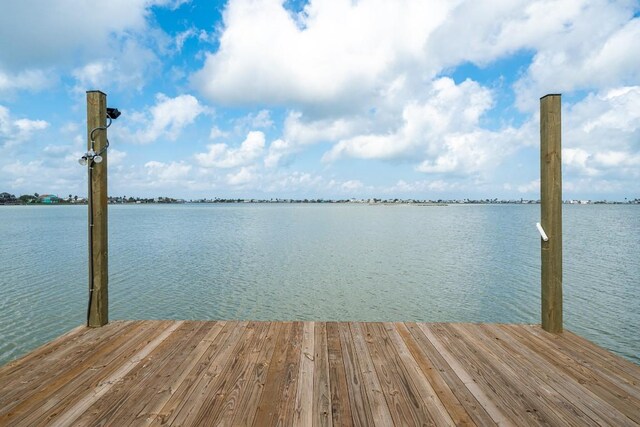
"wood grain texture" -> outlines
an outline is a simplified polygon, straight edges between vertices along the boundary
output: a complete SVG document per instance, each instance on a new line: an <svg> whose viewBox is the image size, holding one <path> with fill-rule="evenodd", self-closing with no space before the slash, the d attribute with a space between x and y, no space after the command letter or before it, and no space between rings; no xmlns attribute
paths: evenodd
<svg viewBox="0 0 640 427"><path fill-rule="evenodd" d="M267 376L270 366L270 362L276 349L276 343L278 338L284 331L284 324L281 322L271 322L265 341L257 357L255 365L249 373L246 391L240 399L234 415L230 423L232 425L251 426L253 424L261 397L267 380Z"/></svg>
<svg viewBox="0 0 640 427"><path fill-rule="evenodd" d="M464 369L472 375L473 379L491 401L498 408L518 425L555 425L545 412L541 411L539 407L516 377L512 376L506 369L499 368L493 363L496 358L494 355L482 352L477 343L458 333L453 329L451 325L439 324L431 328L434 334L447 348L451 348L457 359Z"/></svg>
<svg viewBox="0 0 640 427"><path fill-rule="evenodd" d="M63 409L76 399L74 396L102 380L103 376L118 368L118 362L128 357L139 349L144 344L143 340L153 336L154 332L151 322L138 322L128 325L120 334L112 335L110 340L99 339L100 333L96 332L94 339L79 347L78 351L71 351L59 361L52 357L40 361L44 370L31 374L16 374L18 380L32 386L14 398L11 404L3 406L3 412L0 416L0 426L7 421L29 425L29 420L39 419L47 419ZM2 386L5 391L1 394L10 394L11 388ZM46 370L46 360L53 366ZM51 378L51 372L56 372L55 376ZM100 330L107 332L110 328Z"/></svg>
<svg viewBox="0 0 640 427"><path fill-rule="evenodd" d="M264 390L258 408L253 425L262 426L282 425L284 419L289 417L293 420L295 409L295 399L300 357L299 353L303 329L301 322L286 322L284 329L278 338L265 382ZM280 411L289 407L290 400L292 413L288 414Z"/></svg>
<svg viewBox="0 0 640 427"><path fill-rule="evenodd" d="M56 420L49 425L56 427L60 427L70 425L80 416L113 388L113 385L120 381L135 367L176 330L181 326L182 322L179 321L172 324L143 348L132 356L129 360L124 361L119 368L103 381L102 381L92 390L54 419Z"/></svg>
<svg viewBox="0 0 640 427"><path fill-rule="evenodd" d="M139 411L131 421L132 424L139 425L149 425L155 423L164 423L167 416L173 413L171 406L167 404L177 392L186 393L190 385L201 371L205 368L208 361L207 355L213 343L217 338L225 325L225 322L203 322L206 334L184 360L177 360L170 363L167 369L170 371L170 378L157 385L159 386L153 399L148 401ZM176 405L179 403L179 399L175 399Z"/></svg>
<svg viewBox="0 0 640 427"><path fill-rule="evenodd" d="M419 394L419 401L424 402L424 408L433 420L436 425L444 425L453 426L455 423L451 417L433 388L429 380L424 374L417 362L414 358L398 331L395 324L387 323L383 327L389 339L389 347L394 350L398 357L398 366L404 366L409 379L414 385Z"/></svg>
<svg viewBox="0 0 640 427"><path fill-rule="evenodd" d="M425 406L425 402L421 398L418 391L410 377L410 375L393 348L381 325L377 323L368 323L364 325L365 338L385 399L395 425L436 425Z"/></svg>
<svg viewBox="0 0 640 427"><path fill-rule="evenodd" d="M403 323L397 323L395 325L398 336L402 338L404 344L414 359L422 374L429 384L429 385L442 403L442 407L447 411L452 422L458 426L471 426L476 425L472 418L446 381L443 375L446 371L445 362L441 361L439 365L431 360L427 352L421 346L418 340L412 334L407 326ZM472 407L473 410L480 406L479 404Z"/></svg>
<svg viewBox="0 0 640 427"><path fill-rule="evenodd" d="M108 323L108 219L108 194L107 181L108 149L101 154L103 160L99 163L90 161L89 167L90 171L89 194L90 201L89 224L88 229L90 250L89 265L89 286L90 292L87 325L91 327L101 327ZM105 127L107 120L107 95L99 91L88 91L86 95L87 109L87 150L94 150L97 154L107 145L107 131ZM94 131L98 127L105 129ZM91 138L93 130L93 143Z"/></svg>
<svg viewBox="0 0 640 427"><path fill-rule="evenodd" d="M302 346L300 355L299 372L299 379L296 394L295 412L294 425L312 425L313 421L313 392L314 388L315 354L315 322L304 322L303 327L303 331Z"/></svg>
<svg viewBox="0 0 640 427"><path fill-rule="evenodd" d="M74 423L78 425L120 425L119 419L129 420L135 416L141 406L155 395L163 381L161 377L168 372L167 364L181 357L180 353L203 338L202 324L195 322L184 322L179 329L166 338L141 361L134 366L125 376L111 384L111 389L105 398L96 400Z"/></svg>
<svg viewBox="0 0 640 427"><path fill-rule="evenodd" d="M544 330L555 333L562 332L563 328L562 257L562 188L561 157L561 95L551 94L540 99L540 186L541 208L541 224L548 237L548 241L541 240L541 323Z"/></svg>
<svg viewBox="0 0 640 427"><path fill-rule="evenodd" d="M331 406L332 422L334 426L353 426L352 419L345 367L344 364L338 324L330 321L327 325L327 345L331 396L330 398Z"/></svg>
<svg viewBox="0 0 640 427"><path fill-rule="evenodd" d="M371 411L365 383L361 365L357 357L357 352L351 336L350 328L348 323L339 323L338 328L340 335L341 345L346 378L353 424L356 426L369 426L374 425L374 416Z"/></svg>
<svg viewBox="0 0 640 427"><path fill-rule="evenodd" d="M116 322L98 331L91 328L84 327L82 333L69 335L65 341L56 340L52 346L45 345L22 358L7 365L7 369L0 370L0 378L5 378L3 393L0 394L0 406L6 411L26 400L32 394L43 389L46 383L45 379L49 377L52 370L59 374L83 364L85 360L95 357L95 348L99 345L112 342L111 338L117 334L123 339L129 334L133 333L137 325L132 323ZM45 394L52 394L48 390ZM46 365L42 360L47 360ZM20 397L19 401L16 396Z"/></svg>
<svg viewBox="0 0 640 427"><path fill-rule="evenodd" d="M369 410L371 411L375 425L393 425L394 423L384 392L368 347L363 329L364 324L356 323L350 323L351 335L355 346L355 350L359 363L359 367L363 377L364 387L369 405ZM392 399L393 395L388 397Z"/></svg>
<svg viewBox="0 0 640 427"><path fill-rule="evenodd" d="M474 403L474 398L497 425L504 425L515 426L515 423L506 416L498 407L487 391L485 391L469 373L461 363L458 357L450 352L454 349L449 346L445 346L435 335L431 330L438 325L432 325L418 324L415 325L426 338L426 342L423 341L423 348L426 349L432 347L439 356L443 358L446 364L450 367L453 372L455 380L447 381L455 390L468 391L472 398L465 396L461 397L456 394L461 400L461 402L468 402L465 407L470 415L477 413ZM414 337L418 338L420 333L414 330ZM444 371L445 368L440 368ZM462 386L458 383L461 382Z"/></svg>
<svg viewBox="0 0 640 427"><path fill-rule="evenodd" d="M314 361L315 365L314 372L313 395L313 409L312 426L328 427L333 425L333 421L331 401L330 378L328 355L327 336L326 323L319 323L315 329L315 340Z"/></svg>
<svg viewBox="0 0 640 427"><path fill-rule="evenodd" d="M0 425L23 426L56 425L212 425L237 426L290 425L390 426L395 425L577 425L640 425L640 367L613 354L567 331L558 334L548 333L538 326L522 325L329 322L265 322L133 321L112 323L102 328L79 328L0 369Z"/></svg>

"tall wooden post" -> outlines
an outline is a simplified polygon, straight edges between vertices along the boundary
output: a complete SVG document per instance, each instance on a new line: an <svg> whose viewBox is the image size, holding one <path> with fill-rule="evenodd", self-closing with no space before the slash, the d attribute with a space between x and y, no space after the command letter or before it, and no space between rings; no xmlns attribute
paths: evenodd
<svg viewBox="0 0 640 427"><path fill-rule="evenodd" d="M100 327L108 323L108 243L107 184L107 150L101 154L103 160L100 164L89 160L89 288L89 303L87 325L91 327ZM92 149L96 152L100 152L107 142L106 121L106 94L99 91L87 91L87 116L88 150ZM94 142L92 146L92 130Z"/></svg>
<svg viewBox="0 0 640 427"><path fill-rule="evenodd" d="M562 296L562 186L561 163L561 94L549 94L540 99L540 136L541 154L540 158L541 178L540 186L541 192L541 224L548 237L548 241L541 240L541 259L542 263L541 284L541 323L544 330L555 333L560 333L563 329Z"/></svg>

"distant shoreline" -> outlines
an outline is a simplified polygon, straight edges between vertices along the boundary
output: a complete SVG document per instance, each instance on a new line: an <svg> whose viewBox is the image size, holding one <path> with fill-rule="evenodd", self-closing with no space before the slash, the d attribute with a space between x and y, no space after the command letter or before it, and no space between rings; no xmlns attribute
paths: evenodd
<svg viewBox="0 0 640 427"><path fill-rule="evenodd" d="M155 197L113 196L107 196L108 204L174 204L197 203L225 203L308 204L328 203L333 204L346 204L391 205L438 206L444 206L458 204L539 204L541 200L533 199L501 199L495 198L473 199L469 198L455 199L443 199L389 198L346 198L340 199L306 198L301 199L287 198L271 198L267 199L249 198L223 198L219 197L194 199L185 199L162 196ZM0 205L86 205L88 201L85 197L69 194L67 198L52 194L25 194L18 197L7 192L0 192ZM640 204L640 198L628 199L622 201L594 200L586 199L565 199L563 204Z"/></svg>
<svg viewBox="0 0 640 427"><path fill-rule="evenodd" d="M488 201L476 200L419 201L386 201L372 202L365 200L282 200L275 201L251 199L216 199L212 200L191 200L155 201L151 200L123 201L109 201L108 205L147 205L151 204L158 205L207 204L346 204L376 206L404 206L427 207L444 207L454 205L540 205L540 200L526 200L522 201L504 200L492 200ZM5 203L0 202L0 206L87 206L87 200L73 202L63 201L51 203L30 202L26 203L17 202ZM624 202L616 201L585 201L565 200L562 204L573 205L640 205L639 199Z"/></svg>

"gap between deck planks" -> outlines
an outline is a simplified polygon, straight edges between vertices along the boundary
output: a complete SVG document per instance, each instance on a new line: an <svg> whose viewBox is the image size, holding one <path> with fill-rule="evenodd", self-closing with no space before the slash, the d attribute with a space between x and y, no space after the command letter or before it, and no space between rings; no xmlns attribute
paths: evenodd
<svg viewBox="0 0 640 427"><path fill-rule="evenodd" d="M533 325L326 322L170 321L116 321L100 329L78 328L0 369L0 425L287 425L315 426L424 425L640 425L640 367L568 332L554 336Z"/></svg>

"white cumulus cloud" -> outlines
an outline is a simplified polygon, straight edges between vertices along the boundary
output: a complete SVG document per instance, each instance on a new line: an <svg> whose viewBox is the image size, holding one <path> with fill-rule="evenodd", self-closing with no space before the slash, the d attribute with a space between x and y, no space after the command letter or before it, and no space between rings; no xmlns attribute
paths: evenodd
<svg viewBox="0 0 640 427"><path fill-rule="evenodd" d="M393 132L381 134L366 134L339 141L324 157L329 162L345 156L368 159L388 159L401 158L422 160L417 169L422 172L441 173L466 171L470 172L477 171L492 161L498 160L506 151L501 147L508 142L498 136L509 135L509 131L497 134L481 129L479 122L480 118L493 104L491 92L474 81L467 80L458 85L451 79L446 77L435 80L424 102L412 102L406 105L402 113L402 125Z"/></svg>
<svg viewBox="0 0 640 427"><path fill-rule="evenodd" d="M42 120L36 120L25 118L15 119L8 108L0 105L0 148L13 146L29 140L36 132L41 131L49 127L49 122Z"/></svg>
<svg viewBox="0 0 640 427"><path fill-rule="evenodd" d="M640 170L638 162L640 158L640 86L624 86L590 94L582 100L568 107L565 116L565 135L563 141L563 162L568 168L569 172L585 177L590 177L606 175L610 178L626 179L640 176Z"/></svg>
<svg viewBox="0 0 640 427"><path fill-rule="evenodd" d="M253 169L250 167L243 167L236 172L231 173L227 175L227 183L232 186L242 186L253 183L256 180L257 176Z"/></svg>
<svg viewBox="0 0 640 427"><path fill-rule="evenodd" d="M123 127L119 127L113 130L123 140L131 142L144 144L151 143L161 138L165 138L169 140L176 140L180 135L184 128L192 124L200 115L208 113L208 108L201 104L194 96L187 94L181 95L171 98L161 93L156 95L156 104L152 106L145 112L131 114L133 121L137 121L141 124L137 129L133 131Z"/></svg>
<svg viewBox="0 0 640 427"><path fill-rule="evenodd" d="M224 24L219 40L220 46L217 52L208 54L203 69L194 76L193 82L211 99L232 103L266 102L271 104L290 103L306 105L341 102L345 105L358 104L360 98L375 96L375 92L391 75L394 79L400 63L424 61L422 50L428 35L444 18L447 5L446 1L408 1L400 7L394 2L364 1L310 1L300 14L294 15L278 0L237 0L229 2L223 14Z"/></svg>
<svg viewBox="0 0 640 427"><path fill-rule="evenodd" d="M187 177L192 168L192 166L183 162L173 162L167 163L156 161L148 161L144 166L147 172L148 176L156 180L165 181L178 181Z"/></svg>
<svg viewBox="0 0 640 427"><path fill-rule="evenodd" d="M257 131L253 131L248 133L247 137L238 148L232 148L224 143L212 144L208 146L208 151L204 153L199 153L195 155L195 159L200 166L208 168L230 168L249 165L262 156L265 145L265 136L263 132Z"/></svg>

